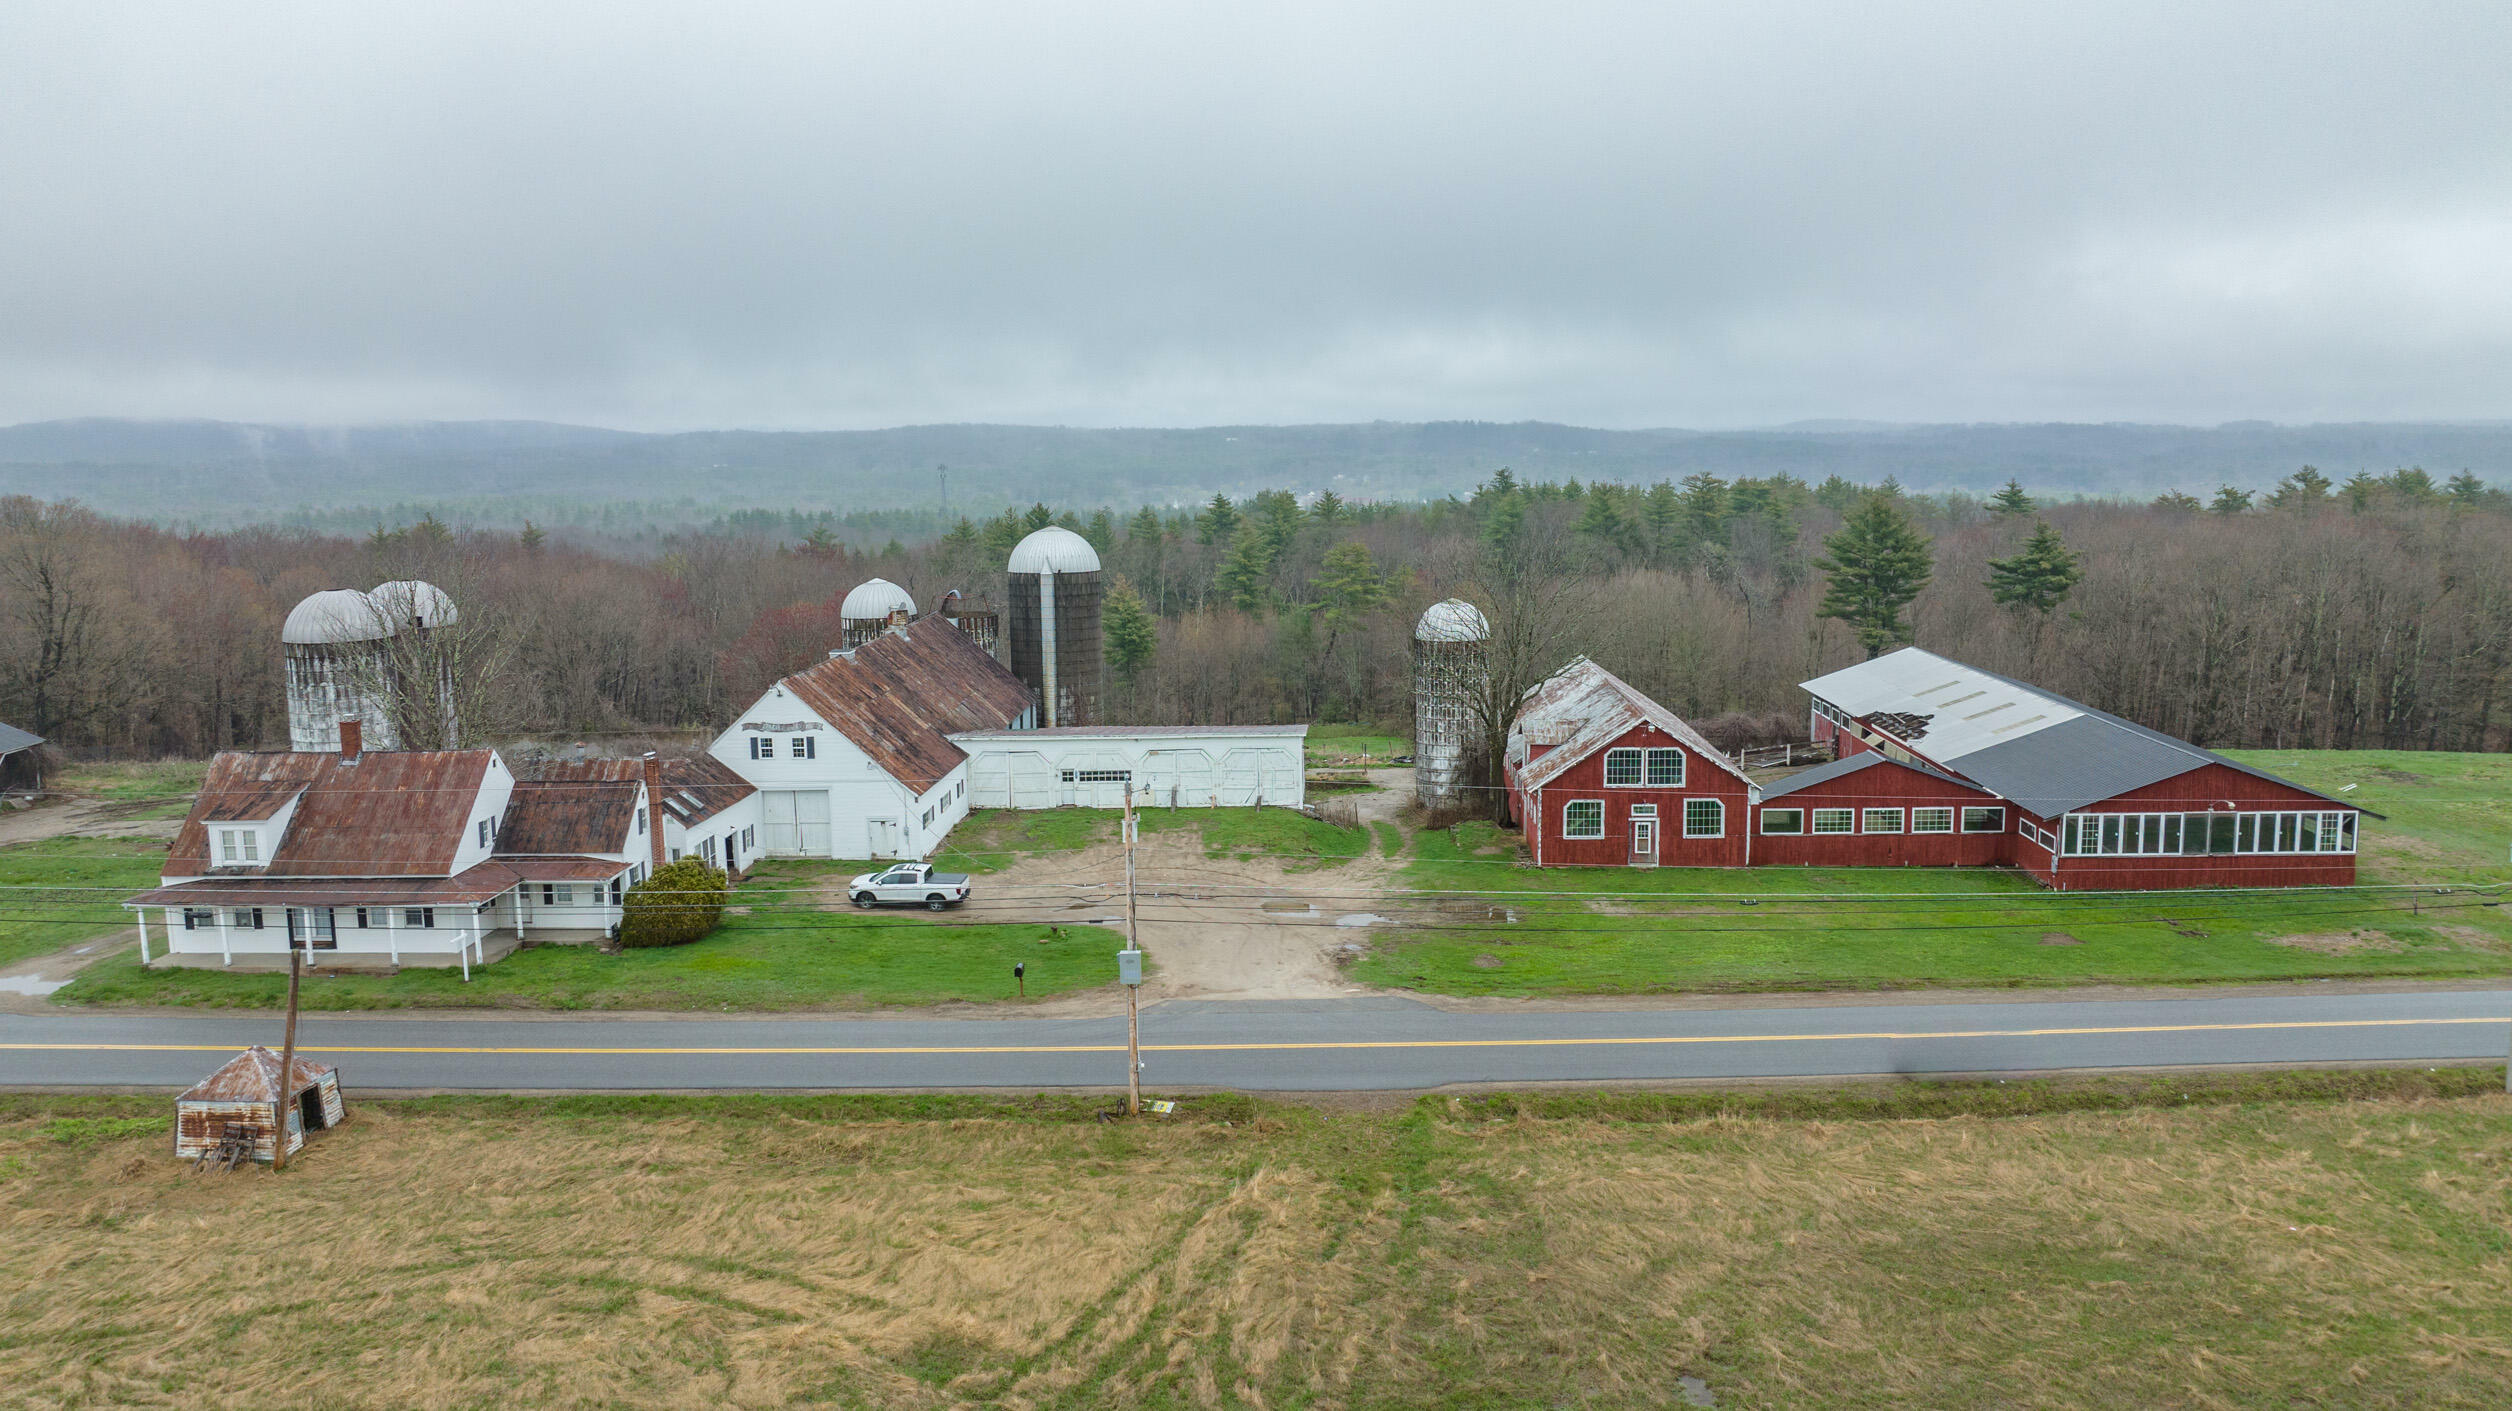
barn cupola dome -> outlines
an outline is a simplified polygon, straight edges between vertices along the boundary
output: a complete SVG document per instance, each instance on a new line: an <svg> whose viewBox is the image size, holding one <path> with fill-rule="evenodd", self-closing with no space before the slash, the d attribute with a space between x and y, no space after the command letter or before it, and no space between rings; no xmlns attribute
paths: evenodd
<svg viewBox="0 0 2512 1411"><path fill-rule="evenodd" d="M1009 572L1017 574L1098 572L1102 565L1096 551L1084 537L1068 529L1051 525L1029 534L1012 550L1007 567Z"/></svg>
<svg viewBox="0 0 2512 1411"><path fill-rule="evenodd" d="M1488 621L1479 609L1462 599L1450 598L1427 608L1418 621L1415 634L1416 640L1427 642L1470 642L1487 640L1489 636Z"/></svg>
<svg viewBox="0 0 2512 1411"><path fill-rule="evenodd" d="M348 588L320 591L304 599L291 610L283 623L282 640L287 645L321 645L379 640L389 634L369 595Z"/></svg>
<svg viewBox="0 0 2512 1411"><path fill-rule="evenodd" d="M912 618L917 609L911 595L898 585L877 576L857 586L846 595L840 608L840 617L849 620L886 620L894 611L903 610Z"/></svg>

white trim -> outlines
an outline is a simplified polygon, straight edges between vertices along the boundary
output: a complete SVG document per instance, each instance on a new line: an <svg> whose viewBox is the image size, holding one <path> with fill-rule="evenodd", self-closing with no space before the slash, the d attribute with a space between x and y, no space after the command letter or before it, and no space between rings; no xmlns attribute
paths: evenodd
<svg viewBox="0 0 2512 1411"><path fill-rule="evenodd" d="M1898 807L1862 807L1859 811L1858 825L1860 833L1887 836L1898 836L1905 834L1907 821L1905 809ZM1881 829L1871 826L1871 821L1880 815L1890 815L1891 827Z"/></svg>
<svg viewBox="0 0 2512 1411"><path fill-rule="evenodd" d="M1684 801L1684 810L1682 823L1683 831L1682 836L1687 839L1702 838L1724 838L1724 800L1713 798L1688 798ZM1716 808L1718 826L1715 832L1696 832L1693 825L1693 810L1700 807Z"/></svg>
<svg viewBox="0 0 2512 1411"><path fill-rule="evenodd" d="M1930 805L1910 808L1908 819L1909 832L1913 834L1955 834L1958 830L1958 815L1956 805ZM1921 815L1943 814L1943 827L1922 827Z"/></svg>
<svg viewBox="0 0 2512 1411"><path fill-rule="evenodd" d="M1808 810L1808 836L1851 836L1856 832L1857 814L1855 808L1814 808ZM1820 827L1821 815L1840 815L1843 826L1836 828Z"/></svg>
<svg viewBox="0 0 2512 1411"><path fill-rule="evenodd" d="M1605 825L1605 807L1603 799L1568 799L1562 803L1560 836L1566 841L1572 840L1587 841L1603 840L1606 836ZM1591 804L1596 810L1596 831L1592 833L1580 833L1572 831L1569 819L1570 809Z"/></svg>
<svg viewBox="0 0 2512 1411"><path fill-rule="evenodd" d="M2002 806L1962 805L1958 820L1962 834L2003 834L2006 830L2006 809ZM1974 812L1994 813L1998 817L1995 826L1983 828L1970 827L1970 815Z"/></svg>
<svg viewBox="0 0 2512 1411"><path fill-rule="evenodd" d="M1760 823L1759 830L1762 834L1776 836L1805 836L1809 825L1807 810L1801 807L1783 807L1765 806L1759 811ZM1794 830L1774 830L1768 825L1772 813L1781 813L1795 815L1797 826Z"/></svg>

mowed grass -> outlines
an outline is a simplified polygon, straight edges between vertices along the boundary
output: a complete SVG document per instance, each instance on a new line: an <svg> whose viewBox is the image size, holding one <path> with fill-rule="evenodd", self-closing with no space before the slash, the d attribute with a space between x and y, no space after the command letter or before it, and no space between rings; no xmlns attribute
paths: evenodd
<svg viewBox="0 0 2512 1411"><path fill-rule="evenodd" d="M2397 751L2231 751L2227 756L2345 800L2384 816L2362 820L2358 880L2367 883L2479 883L2512 881L2512 754Z"/></svg>
<svg viewBox="0 0 2512 1411"><path fill-rule="evenodd" d="M1026 964L1028 997L1040 999L1111 983L1112 934L1093 927L978 924L912 910L818 911L812 889L830 875L850 875L870 864L763 863L733 894L734 913L717 933L687 946L604 954L589 945L530 948L474 971L467 985L458 970L408 969L397 975L350 975L309 980L300 1003L315 1010L469 1007L564 1010L749 1010L854 1009L1013 999L1012 964ZM142 969L134 949L91 966L53 997L56 1003L261 1008L284 1005L285 975Z"/></svg>
<svg viewBox="0 0 2512 1411"><path fill-rule="evenodd" d="M1405 736L1373 733L1374 727L1350 724L1315 724L1310 726L1305 742L1305 754L1308 768L1385 766L1396 756L1410 754L1412 741Z"/></svg>
<svg viewBox="0 0 2512 1411"><path fill-rule="evenodd" d="M157 885L166 851L163 844L141 839L72 836L0 847L0 965L48 953L99 935L120 931L137 940L131 917L119 904L128 895Z"/></svg>
<svg viewBox="0 0 2512 1411"><path fill-rule="evenodd" d="M1688 1376L1727 1408L2111 1406L2443 1408L2512 1405L2502 1174L2512 1162L2512 1109L2494 1072L2404 1075L2384 1101L2247 1101L2198 1085L2184 1106L1887 1120L1753 1116L1765 1103L1438 1096L1386 1113L1323 1112L1229 1097L1187 1098L1177 1118L1104 1127L1084 1101L860 1098L361 1100L348 1064L349 1123L314 1139L290 1171L194 1177L167 1156L165 1098L0 1098L0 1191L14 1235L0 1250L0 1385L28 1405L1116 1407L1673 1407Z"/></svg>
<svg viewBox="0 0 2512 1411"><path fill-rule="evenodd" d="M1350 972L1365 983L1461 995L1594 994L2191 982L2390 977L2462 979L2512 974L2512 928L2496 895L2454 891L2409 896L2370 890L2312 890L2268 894L2207 891L2129 894L2049 893L2018 873L1987 869L1533 869L1516 866L1517 837L1482 822L1418 835L1402 881L1438 896L1415 898Z"/></svg>
<svg viewBox="0 0 2512 1411"><path fill-rule="evenodd" d="M1150 809L1137 815L1143 836L1185 833L1198 835L1207 858L1243 860L1271 859L1280 862L1287 872L1303 872L1340 866L1370 851L1374 840L1368 828L1343 828L1287 808Z"/></svg>
<svg viewBox="0 0 2512 1411"><path fill-rule="evenodd" d="M208 767L207 760L168 759L155 761L90 762L71 765L46 781L49 788L67 794L137 805L129 816L137 818L182 818L189 812L191 796L197 794Z"/></svg>
<svg viewBox="0 0 2512 1411"><path fill-rule="evenodd" d="M973 809L932 858L937 867L979 875L1000 871L1026 856L1077 852L1116 838L1121 811L1071 808L1041 810Z"/></svg>

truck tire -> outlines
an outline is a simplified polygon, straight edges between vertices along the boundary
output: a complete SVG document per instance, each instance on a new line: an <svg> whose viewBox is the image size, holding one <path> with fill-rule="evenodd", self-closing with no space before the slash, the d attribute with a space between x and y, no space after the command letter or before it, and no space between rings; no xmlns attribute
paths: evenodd
<svg viewBox="0 0 2512 1411"><path fill-rule="evenodd" d="M948 904L946 898L938 893L927 896L926 906L929 911L939 912L945 910Z"/></svg>
<svg viewBox="0 0 2512 1411"><path fill-rule="evenodd" d="M876 897L871 891L867 890L856 893L852 898L853 902L858 908L869 909L876 905Z"/></svg>

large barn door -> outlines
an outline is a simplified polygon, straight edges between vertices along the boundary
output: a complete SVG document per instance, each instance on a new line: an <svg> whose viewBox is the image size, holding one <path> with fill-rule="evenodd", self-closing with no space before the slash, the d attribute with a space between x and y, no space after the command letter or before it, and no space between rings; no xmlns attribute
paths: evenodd
<svg viewBox="0 0 2512 1411"><path fill-rule="evenodd" d="M795 791L797 832L799 849L804 855L816 857L834 857L831 817L830 795L824 790Z"/></svg>
<svg viewBox="0 0 2512 1411"><path fill-rule="evenodd" d="M788 789L762 792L763 851L775 856L792 856L801 851L797 823L796 793Z"/></svg>
<svg viewBox="0 0 2512 1411"><path fill-rule="evenodd" d="M1201 807L1210 805L1215 787L1213 762L1209 754L1199 749L1160 749L1146 752L1144 766L1145 800L1149 806L1170 807Z"/></svg>
<svg viewBox="0 0 2512 1411"><path fill-rule="evenodd" d="M1223 759L1217 801L1223 806L1253 806L1259 802L1263 784L1265 751L1250 749L1230 750Z"/></svg>

